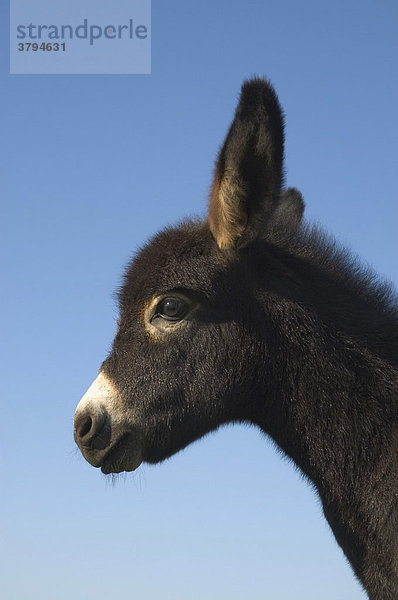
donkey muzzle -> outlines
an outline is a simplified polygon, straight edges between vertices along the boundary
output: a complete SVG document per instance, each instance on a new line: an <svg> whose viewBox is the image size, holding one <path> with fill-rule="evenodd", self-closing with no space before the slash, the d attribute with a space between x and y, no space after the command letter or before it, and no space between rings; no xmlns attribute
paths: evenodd
<svg viewBox="0 0 398 600"><path fill-rule="evenodd" d="M142 456L143 440L138 428L128 423L123 415L120 395L110 380L101 371L79 403L74 416L74 438L85 459L94 467L100 467L104 474L135 470L143 460Z"/></svg>

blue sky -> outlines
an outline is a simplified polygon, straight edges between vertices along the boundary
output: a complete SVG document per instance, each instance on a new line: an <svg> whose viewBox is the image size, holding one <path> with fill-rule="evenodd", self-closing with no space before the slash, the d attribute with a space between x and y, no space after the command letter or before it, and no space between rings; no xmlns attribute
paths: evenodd
<svg viewBox="0 0 398 600"><path fill-rule="evenodd" d="M356 0L325 2L204 0L196 3L179 0L152 2L152 75L81 75L9 75L8 10L5 0L0 5L1 224L2 308L1 491L0 573L3 600L103 600L113 597L180 600L268 598L274 600L358 600L364 597L324 520L315 493L257 430L235 426L217 432L156 467L145 466L113 485L78 455L71 435L74 408L94 377L110 346L115 331L116 305L112 295L130 257L156 230L187 215L204 214L214 158L231 119L242 80L256 73L272 79L286 113L286 181L303 191L308 219L318 221L387 278L397 282L396 250L397 208L398 4L393 0Z"/></svg>

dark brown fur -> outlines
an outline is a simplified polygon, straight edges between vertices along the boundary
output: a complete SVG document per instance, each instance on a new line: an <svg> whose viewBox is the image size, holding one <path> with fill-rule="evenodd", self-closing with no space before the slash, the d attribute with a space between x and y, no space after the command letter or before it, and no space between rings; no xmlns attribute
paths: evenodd
<svg viewBox="0 0 398 600"><path fill-rule="evenodd" d="M127 453L139 450L147 463L161 461L225 422L249 422L266 432L316 486L329 524L371 600L396 600L398 596L398 503L397 302L394 293L322 233L301 223L304 206L300 193L292 189L283 191L283 115L270 83L257 79L244 83L240 103L217 162L207 222L187 222L159 233L132 261L120 292L120 321L113 347L101 370L117 388L125 421L123 432L134 432L134 441L125 444ZM112 414L102 418L100 427L90 415L80 413L75 422L75 438L89 460L107 472L123 470L123 453L110 464L109 449L125 438L109 433L109 446L96 450L106 422L112 432ZM188 312L176 321L162 314L164 298L181 298Z"/></svg>

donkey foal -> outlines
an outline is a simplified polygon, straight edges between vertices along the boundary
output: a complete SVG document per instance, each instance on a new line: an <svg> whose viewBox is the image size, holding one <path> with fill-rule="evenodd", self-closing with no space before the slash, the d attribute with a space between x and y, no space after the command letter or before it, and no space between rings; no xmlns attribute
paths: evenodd
<svg viewBox="0 0 398 600"><path fill-rule="evenodd" d="M186 222L157 234L128 267L120 294L120 319L112 351L102 365L98 376L78 405L74 419L74 437L86 459L105 474L135 470L143 460L152 464L163 460L205 434L228 422L250 422L266 432L316 486L330 527L371 600L398 600L398 505L397 300L393 293L320 231L302 224L304 204L299 191L283 188L284 127L282 110L272 86L263 79L245 81L236 113L217 160L206 222Z"/></svg>

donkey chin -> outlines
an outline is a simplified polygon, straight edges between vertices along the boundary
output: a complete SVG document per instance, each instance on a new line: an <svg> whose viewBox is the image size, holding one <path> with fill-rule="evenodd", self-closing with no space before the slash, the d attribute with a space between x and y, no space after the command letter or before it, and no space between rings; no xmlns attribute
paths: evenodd
<svg viewBox="0 0 398 600"><path fill-rule="evenodd" d="M100 372L77 406L74 418L74 438L84 457L92 466L100 468L104 474L117 473L124 471L132 471L139 467L143 460L143 437L138 428L127 422L120 412L121 400L120 393L106 376Z"/></svg>

